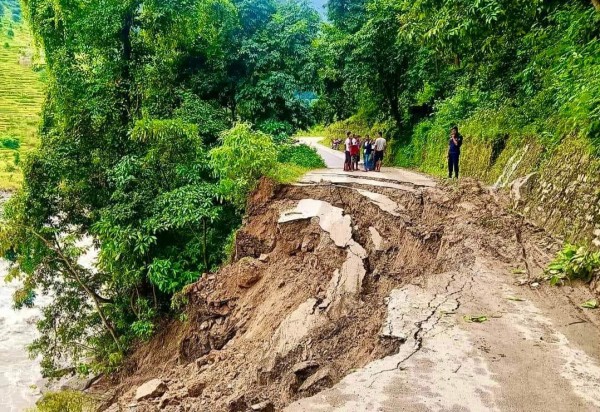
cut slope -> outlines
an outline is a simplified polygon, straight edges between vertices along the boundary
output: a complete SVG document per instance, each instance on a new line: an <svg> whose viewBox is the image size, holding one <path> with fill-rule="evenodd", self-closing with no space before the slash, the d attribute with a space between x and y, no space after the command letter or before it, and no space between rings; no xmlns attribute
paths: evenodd
<svg viewBox="0 0 600 412"><path fill-rule="evenodd" d="M291 411L336 410L374 410L524 409L539 410L550 398L566 410L599 406L598 383L599 316L574 308L559 290L530 285L558 246L549 236L501 208L492 194L471 180L456 187L421 187L405 183L411 190L390 187L324 183L311 185L275 187L265 181L250 201L247 223L237 236L234 262L215 275L207 276L186 291L190 302L187 322L175 322L131 357L126 371L115 381L101 380L93 390L108 395L104 405L114 411L134 404L137 411L172 410L244 411L249 410L280 410L288 404ZM137 401L136 388L154 377L163 380L169 388L164 395ZM570 290L574 303L590 296L588 288ZM487 323L466 323L464 316L487 315ZM520 281L510 271L514 270L525 271ZM539 375L547 377L542 388L538 384ZM526 301L510 301L512 294Z"/></svg>

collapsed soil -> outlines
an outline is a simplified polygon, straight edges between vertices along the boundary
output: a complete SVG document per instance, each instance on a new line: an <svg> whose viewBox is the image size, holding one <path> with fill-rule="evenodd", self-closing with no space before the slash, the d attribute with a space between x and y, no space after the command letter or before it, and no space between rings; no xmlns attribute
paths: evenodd
<svg viewBox="0 0 600 412"><path fill-rule="evenodd" d="M518 283L529 284L535 280L560 245L557 241L505 208L495 194L471 179L455 185L405 190L370 186L369 192L386 196L398 205L396 211L385 210L352 185L319 184L300 186L281 186L265 180L250 199L245 223L238 233L232 262L215 274L205 276L185 291L189 302L185 321L170 321L155 338L135 351L119 376L101 379L91 391L103 395L103 409L147 411L224 411L279 410L298 399L312 395L338 382L348 374L372 361L398 352L405 339L383 332L390 292L416 279L433 278L443 273L456 272L458 277L480 257L504 267L514 267ZM323 230L317 217L279 223L280 216L296 207L302 199L315 199L342 209L352 222L352 240L367 251L363 263L365 274L356 294L346 294L336 303L331 300L331 282L350 255L348 249L335 244L330 233ZM137 402L134 398L137 387L154 377L162 379L170 390L161 397ZM300 319L297 329L284 327L307 302L310 325Z"/></svg>

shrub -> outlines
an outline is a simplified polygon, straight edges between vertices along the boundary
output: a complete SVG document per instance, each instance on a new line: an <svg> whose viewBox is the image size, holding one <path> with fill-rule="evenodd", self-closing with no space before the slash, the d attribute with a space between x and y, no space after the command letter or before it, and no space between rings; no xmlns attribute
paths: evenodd
<svg viewBox="0 0 600 412"><path fill-rule="evenodd" d="M95 410L95 401L90 397L80 392L72 391L62 391L58 392L48 392L38 401L35 408L30 409L30 412L91 412Z"/></svg>
<svg viewBox="0 0 600 412"><path fill-rule="evenodd" d="M600 274L600 252L593 252L584 247L580 247L570 244L566 244L549 265L546 271L549 276L550 284L557 285L564 283L565 280L573 280L578 279L589 283L595 275Z"/></svg>
<svg viewBox="0 0 600 412"><path fill-rule="evenodd" d="M298 145L286 145L281 148L279 152L278 161L282 163L291 163L304 168L314 169L315 168L324 168L325 164L322 158L317 153L315 149L302 144Z"/></svg>
<svg viewBox="0 0 600 412"><path fill-rule="evenodd" d="M210 150L210 165L215 175L220 178L219 187L220 193L223 198L232 202L242 209L245 204L246 198L249 192L254 189L260 177L271 174L277 163L277 150L271 136L259 131L253 131L250 123L239 123L231 129L223 133L220 139L222 145Z"/></svg>
<svg viewBox="0 0 600 412"><path fill-rule="evenodd" d="M8 149L16 150L20 148L20 142L18 138L12 137L2 137L4 138L0 138L0 147Z"/></svg>
<svg viewBox="0 0 600 412"><path fill-rule="evenodd" d="M283 143L288 141L293 131L293 126L289 123L270 119L260 123L257 128L261 131L272 136L274 141L277 143Z"/></svg>

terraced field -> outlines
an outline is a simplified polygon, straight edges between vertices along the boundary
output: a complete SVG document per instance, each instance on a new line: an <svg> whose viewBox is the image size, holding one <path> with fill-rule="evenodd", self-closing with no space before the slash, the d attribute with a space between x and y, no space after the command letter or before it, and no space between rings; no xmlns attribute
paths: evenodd
<svg viewBox="0 0 600 412"><path fill-rule="evenodd" d="M41 72L36 72L33 68L33 57L34 53L31 36L25 25L12 21L11 14L5 12L9 9L5 8L4 16L0 19L1 23L0 30L0 190L14 190L21 184L22 178L21 165L28 152L35 148L38 143L37 130L40 113L44 97L44 90Z"/></svg>

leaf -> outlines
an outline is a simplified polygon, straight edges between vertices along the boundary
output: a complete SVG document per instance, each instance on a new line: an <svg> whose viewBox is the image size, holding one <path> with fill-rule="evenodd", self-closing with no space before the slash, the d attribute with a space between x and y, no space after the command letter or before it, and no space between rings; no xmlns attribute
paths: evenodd
<svg viewBox="0 0 600 412"><path fill-rule="evenodd" d="M519 274L525 274L527 273L526 270L519 268L517 268L512 270L512 274L518 275Z"/></svg>
<svg viewBox="0 0 600 412"><path fill-rule="evenodd" d="M465 315L464 318L465 321L471 323L482 323L488 321L488 317L485 315Z"/></svg>
<svg viewBox="0 0 600 412"><path fill-rule="evenodd" d="M524 299L516 296L509 296L505 298L512 301L520 301L518 302L524 301Z"/></svg>
<svg viewBox="0 0 600 412"><path fill-rule="evenodd" d="M590 299L581 304L581 307L589 309L597 309L599 306L598 300L596 299Z"/></svg>

